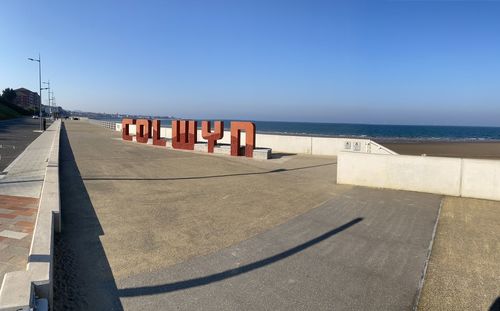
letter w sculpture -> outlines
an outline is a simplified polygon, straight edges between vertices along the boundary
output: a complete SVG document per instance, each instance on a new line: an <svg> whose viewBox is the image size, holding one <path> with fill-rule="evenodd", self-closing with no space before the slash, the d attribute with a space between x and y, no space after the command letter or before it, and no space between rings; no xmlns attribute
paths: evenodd
<svg viewBox="0 0 500 311"><path fill-rule="evenodd" d="M191 120L188 121L184 120L172 120L172 147L175 149L194 150L194 146L197 142L197 121Z"/></svg>

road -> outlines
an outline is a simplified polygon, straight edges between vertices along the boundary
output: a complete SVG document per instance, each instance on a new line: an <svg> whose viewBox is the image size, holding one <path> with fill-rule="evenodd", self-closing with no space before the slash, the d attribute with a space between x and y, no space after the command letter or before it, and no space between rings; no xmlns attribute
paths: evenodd
<svg viewBox="0 0 500 311"><path fill-rule="evenodd" d="M39 119L34 119L26 117L27 118L20 118L2 121L0 121L0 172L4 170L30 143L40 135L40 132L33 132L39 129Z"/></svg>

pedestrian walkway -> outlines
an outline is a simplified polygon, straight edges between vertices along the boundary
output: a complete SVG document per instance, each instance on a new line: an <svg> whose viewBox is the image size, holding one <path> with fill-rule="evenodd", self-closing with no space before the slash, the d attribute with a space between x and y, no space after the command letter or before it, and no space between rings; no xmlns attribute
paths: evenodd
<svg viewBox="0 0 500 311"><path fill-rule="evenodd" d="M0 180L0 195L6 195L39 198L43 182L49 154L54 137L55 131L50 128L39 136L5 169Z"/></svg>
<svg viewBox="0 0 500 311"><path fill-rule="evenodd" d="M327 202L290 221L240 243L206 256L197 257L168 268L153 272L132 275L117 282L118 292L125 310L139 310L146 306L150 309L181 310L391 310L412 310L418 293L420 278L425 264L440 201L440 196L419 193L361 188L354 188L336 196Z"/></svg>
<svg viewBox="0 0 500 311"><path fill-rule="evenodd" d="M36 220L38 204L48 159L55 132L50 128L39 136L5 169L0 181L0 281L6 272L25 270L31 244L33 230Z"/></svg>
<svg viewBox="0 0 500 311"><path fill-rule="evenodd" d="M63 233L56 239L54 305L61 309L84 310L143 310L148 309L201 310L412 310L415 304L442 196L419 193L361 188L336 184L336 158L292 155L266 161L183 152L128 143L114 139L120 134L82 121L67 121L61 133L61 201L63 208Z"/></svg>
<svg viewBox="0 0 500 311"><path fill-rule="evenodd" d="M449 197L444 200L424 286L418 310L483 310L500 311L500 202L465 198Z"/></svg>
<svg viewBox="0 0 500 311"><path fill-rule="evenodd" d="M35 222L38 206L38 198L32 198L0 195L0 281L6 272L25 270Z"/></svg>

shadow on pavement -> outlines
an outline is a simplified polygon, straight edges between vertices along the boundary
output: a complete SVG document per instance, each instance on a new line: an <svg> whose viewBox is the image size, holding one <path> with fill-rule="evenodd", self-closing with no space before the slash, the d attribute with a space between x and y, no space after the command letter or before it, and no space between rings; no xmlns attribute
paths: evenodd
<svg viewBox="0 0 500 311"><path fill-rule="evenodd" d="M0 179L0 184L14 184L23 183L38 182L42 182L45 180L41 179L34 179L32 180L22 180L14 181L10 181L2 182Z"/></svg>
<svg viewBox="0 0 500 311"><path fill-rule="evenodd" d="M123 310L119 297L115 281L102 245L99 238L104 233L80 175L64 125L61 130L60 151L60 182L62 214L62 228L63 232L55 236L54 297L54 310Z"/></svg>
<svg viewBox="0 0 500 311"><path fill-rule="evenodd" d="M489 311L500 311L500 296L498 296L491 306L490 305Z"/></svg>
<svg viewBox="0 0 500 311"><path fill-rule="evenodd" d="M258 175L278 173L293 171L315 168L320 167L328 166L336 164L336 162L331 162L331 163L309 166L288 169L282 168L268 171L260 172L239 173L229 174L216 175L202 176L180 177L167 177L151 178L119 177L83 177L83 180L95 181L102 180L111 180L134 181L165 181L186 180L207 179L228 177L245 176Z"/></svg>
<svg viewBox="0 0 500 311"><path fill-rule="evenodd" d="M294 156L298 154L294 153L291 153L279 152L274 152L271 154L271 158L274 159L280 159L286 157Z"/></svg>
<svg viewBox="0 0 500 311"><path fill-rule="evenodd" d="M351 221L342 225L306 242L285 251L264 259L236 268L202 277L171 283L161 285L130 288L120 289L119 292L120 297L127 297L144 296L172 292L187 289L225 280L263 267L274 263L296 254L339 233L360 222L364 219L362 218L356 218Z"/></svg>

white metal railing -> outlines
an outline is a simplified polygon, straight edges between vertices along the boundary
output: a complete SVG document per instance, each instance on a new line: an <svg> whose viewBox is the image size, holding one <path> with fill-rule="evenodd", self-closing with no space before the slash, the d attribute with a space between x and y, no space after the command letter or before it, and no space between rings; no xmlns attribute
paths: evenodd
<svg viewBox="0 0 500 311"><path fill-rule="evenodd" d="M107 121L102 120L88 119L88 122L94 124L101 126L108 129L115 130L115 122Z"/></svg>

